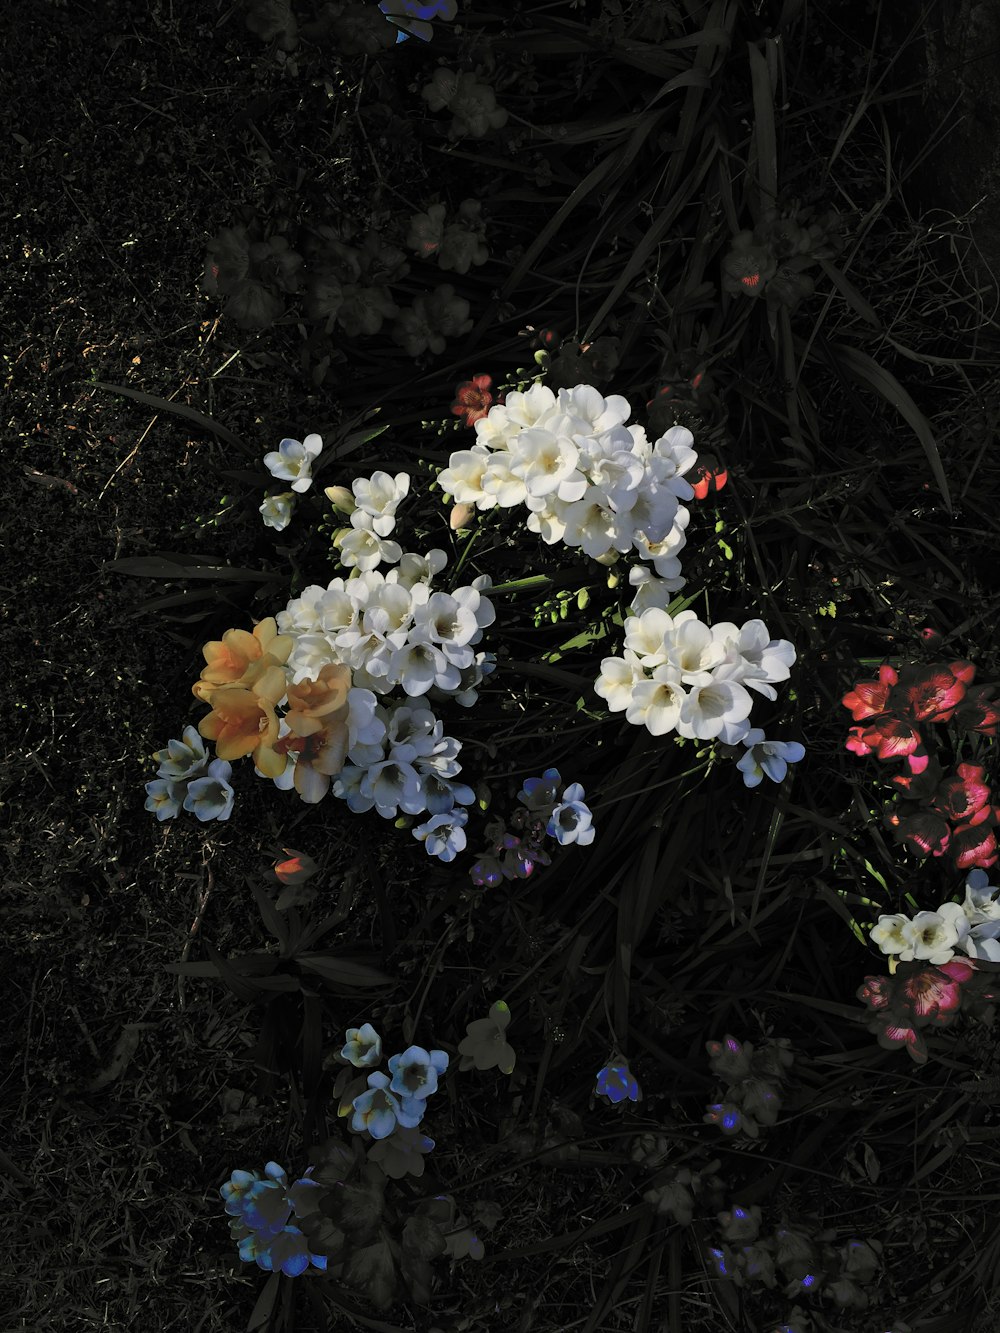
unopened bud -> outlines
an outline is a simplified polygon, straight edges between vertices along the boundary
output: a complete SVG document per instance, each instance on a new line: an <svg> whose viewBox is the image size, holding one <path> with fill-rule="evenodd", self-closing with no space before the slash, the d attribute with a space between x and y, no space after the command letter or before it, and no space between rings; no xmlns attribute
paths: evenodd
<svg viewBox="0 0 1000 1333"><path fill-rule="evenodd" d="M621 559L621 553L615 550L611 550L596 557L597 562L607 567L613 566Z"/></svg>
<svg viewBox="0 0 1000 1333"><path fill-rule="evenodd" d="M357 507L355 499L350 489L339 485L325 488L325 495L339 512L349 515L353 513Z"/></svg>
<svg viewBox="0 0 1000 1333"><path fill-rule="evenodd" d="M456 531L466 526L474 511L474 506L467 503L456 503L452 508L449 520L449 526L452 531Z"/></svg>

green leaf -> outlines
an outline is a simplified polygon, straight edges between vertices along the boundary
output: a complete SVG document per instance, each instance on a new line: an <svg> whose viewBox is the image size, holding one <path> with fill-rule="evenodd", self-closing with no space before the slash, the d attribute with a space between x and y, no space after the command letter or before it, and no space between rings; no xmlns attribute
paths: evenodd
<svg viewBox="0 0 1000 1333"><path fill-rule="evenodd" d="M304 969L322 977L329 982L350 987L376 987L395 984L394 979L378 969L350 958L322 954L298 953L295 961Z"/></svg>
<svg viewBox="0 0 1000 1333"><path fill-rule="evenodd" d="M149 556L123 558L106 562L103 567L111 571L137 577L158 578L179 581L190 578L266 583L274 579L274 574L244 568L200 562L194 557L187 563L182 564L163 553L155 553Z"/></svg>
<svg viewBox="0 0 1000 1333"><path fill-rule="evenodd" d="M290 936L286 921L279 913L265 890L258 884L248 880L266 929L278 942L281 948L282 955L287 957L289 953Z"/></svg>
<svg viewBox="0 0 1000 1333"><path fill-rule="evenodd" d="M830 344L830 351L845 371L858 381L874 390L899 411L917 436L929 462L932 474L949 513L953 513L953 505L935 437L926 418L903 387L888 370L878 365L865 351L842 344Z"/></svg>
<svg viewBox="0 0 1000 1333"><path fill-rule="evenodd" d="M747 44L751 71L757 157L757 174L761 203L764 208L775 203L777 192L777 161L773 93L767 59L755 45Z"/></svg>
<svg viewBox="0 0 1000 1333"><path fill-rule="evenodd" d="M353 1252L344 1269L343 1278L346 1283L364 1291L376 1309L384 1310L391 1306L395 1298L398 1284L396 1265L387 1239L383 1237L372 1244Z"/></svg>
<svg viewBox="0 0 1000 1333"><path fill-rule="evenodd" d="M251 1314L245 1333L258 1333L267 1328L270 1323L275 1307L281 1279L281 1274L277 1272L271 1274L263 1288Z"/></svg>
<svg viewBox="0 0 1000 1333"><path fill-rule="evenodd" d="M216 435L221 439L239 449L251 458L258 459L258 453L227 427L185 404L179 404L137 390L127 386L110 384L102 381L91 381L94 387L130 398L154 410L167 412L196 424Z"/></svg>

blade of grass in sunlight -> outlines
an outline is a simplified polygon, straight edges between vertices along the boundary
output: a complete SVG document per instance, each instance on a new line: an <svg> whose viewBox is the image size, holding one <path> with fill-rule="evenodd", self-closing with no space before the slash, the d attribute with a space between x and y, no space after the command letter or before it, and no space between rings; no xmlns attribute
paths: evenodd
<svg viewBox="0 0 1000 1333"><path fill-rule="evenodd" d="M899 411L916 435L927 457L934 479L949 513L954 513L948 485L935 438L928 421L896 378L866 353L856 348L837 343L830 345L830 351L845 371L857 381L872 389Z"/></svg>
<svg viewBox="0 0 1000 1333"><path fill-rule="evenodd" d="M221 439L239 449L249 457L257 458L257 452L227 427L193 408L151 395L124 385L115 385L95 380L90 382L94 387L130 398L156 411L166 412L189 421L216 435Z"/></svg>

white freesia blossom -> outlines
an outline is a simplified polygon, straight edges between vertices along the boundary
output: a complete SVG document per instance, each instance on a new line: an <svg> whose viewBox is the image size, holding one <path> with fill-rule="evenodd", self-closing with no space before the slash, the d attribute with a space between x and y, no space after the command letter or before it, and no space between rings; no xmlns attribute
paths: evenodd
<svg viewBox="0 0 1000 1333"><path fill-rule="evenodd" d="M564 524L563 540L567 546L579 547L592 558L604 556L613 549L622 552L629 550L632 544L632 532L626 516L615 513L607 493L592 484L582 499L565 505L562 515Z"/></svg>
<svg viewBox="0 0 1000 1333"><path fill-rule="evenodd" d="M734 682L720 681L716 678L709 683L692 686L684 702L677 725L677 732L685 738L704 740L719 738L728 724L740 724L748 717L752 707L752 698L743 686Z"/></svg>
<svg viewBox="0 0 1000 1333"><path fill-rule="evenodd" d="M280 442L278 450L265 455L264 464L276 479L291 481L293 492L305 493L312 485L312 464L322 451L322 436L313 433L306 436L302 442L287 438Z"/></svg>
<svg viewBox="0 0 1000 1333"><path fill-rule="evenodd" d="M788 640L772 640L763 621L757 619L746 622L741 628L730 622L719 622L712 627L713 636L726 647L727 660L716 673L717 679L726 679L741 682L771 700L778 698L771 682L781 682L789 679L791 666L796 658L795 648Z"/></svg>
<svg viewBox="0 0 1000 1333"><path fill-rule="evenodd" d="M766 741L764 730L754 727L741 738L748 751L738 760L737 767L742 772L745 785L750 788L759 785L765 775L771 780L779 783L784 780L789 763L799 763L805 754L805 748L798 742Z"/></svg>
<svg viewBox="0 0 1000 1333"><path fill-rule="evenodd" d="M967 877L964 910L968 919L973 926L989 921L1000 921L1000 903L997 896L1000 892L1000 888L991 885L989 874L983 869L977 868L970 871Z"/></svg>
<svg viewBox="0 0 1000 1333"><path fill-rule="evenodd" d="M674 625L665 642L667 661L680 672L680 679L686 684L708 684L707 675L725 660L725 648L713 638L711 628L695 618Z"/></svg>
<svg viewBox="0 0 1000 1333"><path fill-rule="evenodd" d="M606 701L610 712L623 712L631 705L634 687L638 683L647 679L638 657L631 649L625 648L623 658L609 657L602 660L600 673L594 685L595 692Z"/></svg>
<svg viewBox="0 0 1000 1333"><path fill-rule="evenodd" d="M419 776L412 765L390 759L386 759L369 767L359 784L358 790L360 795L372 800L379 814L385 818L395 818L401 808L407 814L421 813L425 807Z"/></svg>
<svg viewBox="0 0 1000 1333"><path fill-rule="evenodd" d="M424 842L428 855L435 856L447 863L455 859L456 855L466 847L466 835L464 827L468 818L468 811L456 807L444 812L433 814L429 820L414 827L411 831L414 837Z"/></svg>
<svg viewBox="0 0 1000 1333"><path fill-rule="evenodd" d="M387 537L394 527L397 507L409 492L410 476L404 472L397 473L394 477L384 471L378 470L369 479L357 478L352 481L352 488L357 506L351 515L351 526L370 530L380 537Z"/></svg>
<svg viewBox="0 0 1000 1333"><path fill-rule="evenodd" d="M492 497L497 505L505 508L524 503L528 493L524 478L513 473L511 454L505 450L495 452L491 457L482 477L481 486L487 497Z"/></svg>
<svg viewBox="0 0 1000 1333"><path fill-rule="evenodd" d="M339 533L334 543L339 549L341 563L348 567L356 567L363 571L372 571L381 563L394 563L399 560L402 554L402 548L396 543L378 536L375 532L360 528L355 528Z"/></svg>
<svg viewBox="0 0 1000 1333"><path fill-rule="evenodd" d="M483 489L483 479L492 454L484 445L475 445L471 449L455 451L450 456L448 466L438 474L437 480L443 491L459 502L476 504L479 509L494 507L496 500Z"/></svg>
<svg viewBox="0 0 1000 1333"><path fill-rule="evenodd" d="M398 583L409 588L418 583L428 583L447 566L448 558L446 552L438 548L433 548L423 556L410 552L404 553L397 567L389 571L386 575L386 583Z"/></svg>
<svg viewBox="0 0 1000 1333"><path fill-rule="evenodd" d="M936 964L947 962L954 956L954 946L959 943L960 933L955 913L936 911L920 911L901 928L906 941L906 947L899 954L901 961L924 960ZM946 904L945 907L955 907L964 921L964 912L958 904Z"/></svg>
<svg viewBox="0 0 1000 1333"><path fill-rule="evenodd" d="M910 918L903 914L880 914L877 924L869 931L871 940L887 955L901 955L909 946L909 937L906 930L910 925Z"/></svg>
<svg viewBox="0 0 1000 1333"><path fill-rule="evenodd" d="M556 492L565 500L578 499L584 493L587 483L585 477L576 468L580 452L572 441L539 427L534 427L525 430L511 440L509 447L510 471L523 480L527 498L539 499Z"/></svg>
<svg viewBox="0 0 1000 1333"><path fill-rule="evenodd" d="M645 725L652 735L659 736L677 728L687 696L675 670L667 666L656 666L652 672L652 678L635 683L632 693L632 700L626 711L626 720L636 725Z"/></svg>
<svg viewBox="0 0 1000 1333"><path fill-rule="evenodd" d="M276 624L280 634L298 634L310 632L321 627L317 607L327 590L318 585L309 585L298 598L290 600L284 609L276 614Z"/></svg>
<svg viewBox="0 0 1000 1333"><path fill-rule="evenodd" d="M294 490L282 493L267 496L259 508L265 526L281 532L290 524L293 510L295 495Z"/></svg>

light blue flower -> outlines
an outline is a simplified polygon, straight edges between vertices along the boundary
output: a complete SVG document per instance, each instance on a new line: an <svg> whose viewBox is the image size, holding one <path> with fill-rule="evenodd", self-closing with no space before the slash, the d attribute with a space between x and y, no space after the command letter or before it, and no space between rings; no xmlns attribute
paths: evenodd
<svg viewBox="0 0 1000 1333"><path fill-rule="evenodd" d="M763 729L751 728L743 738L743 744L749 748L737 764L743 775L743 780L748 788L758 786L765 775L776 783L782 782L786 776L788 764L800 762L805 754L805 747L798 742L767 741Z"/></svg>
<svg viewBox="0 0 1000 1333"><path fill-rule="evenodd" d="M606 1066L598 1072L595 1090L598 1095L606 1098L616 1105L627 1099L637 1102L641 1099L641 1093L637 1081L629 1069L627 1062L620 1062Z"/></svg>
<svg viewBox="0 0 1000 1333"><path fill-rule="evenodd" d="M315 1211L324 1187L311 1179L312 1167L308 1168L304 1176L289 1187L287 1174L277 1162L267 1162L264 1177L258 1173L234 1169L230 1180L219 1189L228 1213L232 1216L230 1231L238 1243L240 1257L246 1262L254 1262L266 1272L279 1271L289 1276L299 1276L310 1264L321 1270L326 1270L326 1257L310 1254L305 1236L290 1220L293 1212L297 1220Z"/></svg>
<svg viewBox="0 0 1000 1333"><path fill-rule="evenodd" d="M348 1028L346 1032L346 1043L341 1050L341 1056L357 1068L373 1067L379 1063L382 1053L381 1038L370 1023L364 1023L361 1028Z"/></svg>
<svg viewBox="0 0 1000 1333"><path fill-rule="evenodd" d="M232 771L231 765L228 761L217 759L209 763L208 776L196 779L189 783L183 806L185 810L196 814L202 823L214 819L227 820L232 812L235 793L228 781Z"/></svg>
<svg viewBox="0 0 1000 1333"><path fill-rule="evenodd" d="M367 1129L374 1139L385 1139L394 1132L397 1122L412 1127L412 1116L406 1113L396 1097L388 1091L390 1080L383 1072L375 1072L368 1076L369 1091L361 1094L352 1100L354 1111L350 1124L352 1131L361 1132Z"/></svg>
<svg viewBox="0 0 1000 1333"><path fill-rule="evenodd" d="M208 763L208 758L204 742L195 726L189 725L183 730L183 740L170 739L165 748L154 753L153 758L160 764L156 774L160 778L178 781L194 778L203 774Z"/></svg>
<svg viewBox="0 0 1000 1333"><path fill-rule="evenodd" d="M451 862L466 846L466 834L464 828L468 818L468 811L457 807L444 813L436 814L429 820L411 830L414 836L424 842L428 855L436 856L444 862Z"/></svg>
<svg viewBox="0 0 1000 1333"><path fill-rule="evenodd" d="M592 813L583 801L584 790L580 783L573 783L564 790L562 803L556 806L549 819L546 829L547 834L556 838L560 845L567 845L575 843L581 846L589 845L595 839L595 831L592 826Z"/></svg>
<svg viewBox="0 0 1000 1333"><path fill-rule="evenodd" d="M407 1098L424 1100L438 1089L438 1076L446 1071L449 1061L448 1054L441 1050L428 1051L413 1044L405 1052L390 1057L387 1062L392 1078L390 1090Z"/></svg>
<svg viewBox="0 0 1000 1333"><path fill-rule="evenodd" d="M155 812L159 822L176 817L181 810L184 797L185 784L166 779L155 779L145 784L147 796L144 807L147 811Z"/></svg>

